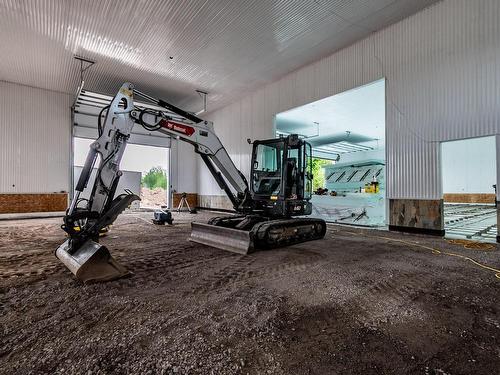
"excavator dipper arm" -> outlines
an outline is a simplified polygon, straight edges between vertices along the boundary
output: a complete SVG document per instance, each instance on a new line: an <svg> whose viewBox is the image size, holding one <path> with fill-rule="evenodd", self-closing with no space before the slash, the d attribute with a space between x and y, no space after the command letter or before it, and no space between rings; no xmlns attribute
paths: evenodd
<svg viewBox="0 0 500 375"><path fill-rule="evenodd" d="M56 256L81 280L88 282L109 280L124 276L129 273L112 258L107 248L98 243L98 239L100 230L113 223L119 214L135 200L140 200L137 195L130 193L122 194L115 197L116 188L122 173L119 168L122 157L134 123L130 113L134 110L133 95L133 86L129 83L124 83L110 104L102 127L99 125L99 136L96 141L92 143L83 169L79 178L71 204L63 220L62 229L66 231L69 237L56 251ZM80 198L81 193L86 189L96 164L94 183L88 199Z"/></svg>

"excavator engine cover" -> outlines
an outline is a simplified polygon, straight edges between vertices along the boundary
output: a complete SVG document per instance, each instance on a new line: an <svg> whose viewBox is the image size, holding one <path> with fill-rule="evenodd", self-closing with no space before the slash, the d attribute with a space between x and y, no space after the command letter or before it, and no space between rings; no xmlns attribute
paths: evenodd
<svg viewBox="0 0 500 375"><path fill-rule="evenodd" d="M67 239L56 251L56 255L67 268L74 274L76 278L86 283L91 283L109 281L131 275L131 273L118 263L111 255L106 247L96 242L89 239L75 252L71 255L68 251L70 248L70 239Z"/></svg>

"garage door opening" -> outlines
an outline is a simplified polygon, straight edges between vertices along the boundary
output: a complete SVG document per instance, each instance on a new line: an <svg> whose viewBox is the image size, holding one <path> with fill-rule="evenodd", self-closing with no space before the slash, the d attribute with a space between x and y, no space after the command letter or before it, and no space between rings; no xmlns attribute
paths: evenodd
<svg viewBox="0 0 500 375"><path fill-rule="evenodd" d="M277 136L292 134L297 134L311 143L313 150L314 179L313 184L314 191L312 199L313 207L313 216L322 218L331 222L376 227L386 227L385 164L385 78L371 83L276 115L275 122Z"/></svg>
<svg viewBox="0 0 500 375"><path fill-rule="evenodd" d="M441 152L445 231L446 237L451 238L466 239L485 242L496 242L497 230L496 185L496 142L495 137L476 138L441 143Z"/></svg>
<svg viewBox="0 0 500 375"><path fill-rule="evenodd" d="M133 202L131 208L137 209L141 208L152 209L156 209L162 206L168 206L168 192L169 180L168 176L169 164L169 148L163 147L148 146L135 144L128 144L123 156L120 167L123 173L121 177L117 188L116 195L124 193L126 188L141 197L141 202ZM92 139L74 137L74 185L76 185L87 155ZM95 176L95 170L94 168L89 185L93 184ZM88 198L82 194L81 198Z"/></svg>

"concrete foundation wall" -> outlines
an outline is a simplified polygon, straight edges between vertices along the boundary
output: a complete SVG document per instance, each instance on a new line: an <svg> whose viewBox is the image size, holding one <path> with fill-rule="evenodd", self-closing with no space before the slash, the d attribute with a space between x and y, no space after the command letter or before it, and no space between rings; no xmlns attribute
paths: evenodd
<svg viewBox="0 0 500 375"><path fill-rule="evenodd" d="M429 234L438 235L444 235L444 231L443 200L426 200L404 199L390 199L389 212L389 229L394 230Z"/></svg>

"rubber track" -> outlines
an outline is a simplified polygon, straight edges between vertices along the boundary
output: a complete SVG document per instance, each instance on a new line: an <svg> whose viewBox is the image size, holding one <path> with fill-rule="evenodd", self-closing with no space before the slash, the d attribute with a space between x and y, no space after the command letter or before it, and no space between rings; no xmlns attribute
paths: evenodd
<svg viewBox="0 0 500 375"><path fill-rule="evenodd" d="M326 224L324 220L311 218L302 218L298 219L292 219L272 220L257 224L252 230L254 232L255 244L255 249L269 249L293 245L309 241L322 239L326 233ZM313 225L322 225L322 230L319 234L313 233L306 237L301 236L299 237L283 237L278 240L278 242L269 242L268 236L270 231L277 228L290 229L294 227Z"/></svg>

